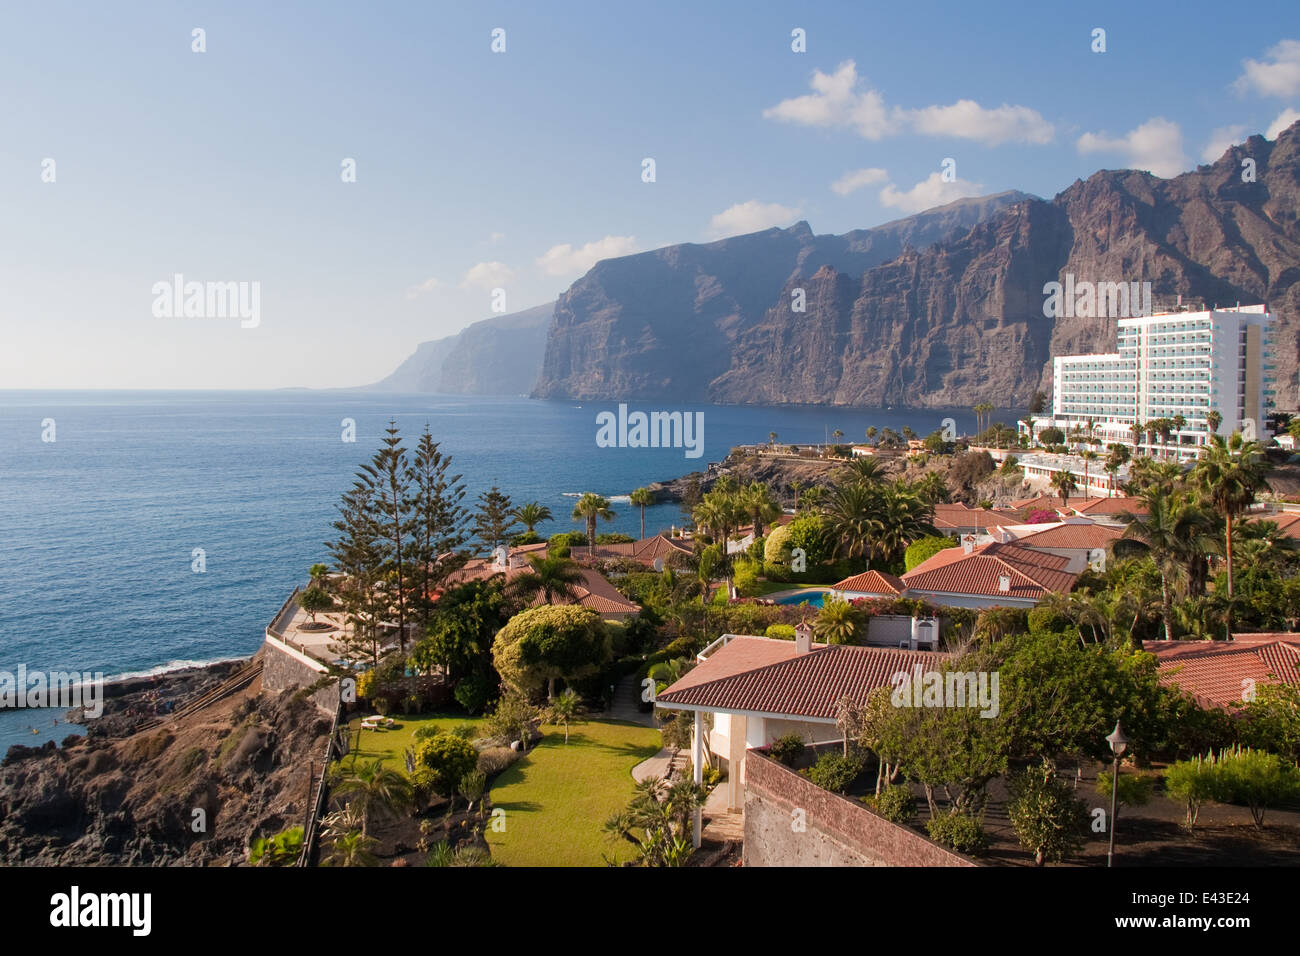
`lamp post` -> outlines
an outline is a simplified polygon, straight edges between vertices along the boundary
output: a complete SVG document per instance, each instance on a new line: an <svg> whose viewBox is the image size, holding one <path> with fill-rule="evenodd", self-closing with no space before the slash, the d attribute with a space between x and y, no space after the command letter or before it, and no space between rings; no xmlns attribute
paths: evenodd
<svg viewBox="0 0 1300 956"><path fill-rule="evenodd" d="M1113 867L1114 842L1116 821L1117 791L1120 762L1122 756L1126 750L1129 740L1123 733L1119 719L1112 733L1105 738L1114 756L1112 775L1112 798L1109 824L1109 845L1107 857L1107 867Z"/></svg>

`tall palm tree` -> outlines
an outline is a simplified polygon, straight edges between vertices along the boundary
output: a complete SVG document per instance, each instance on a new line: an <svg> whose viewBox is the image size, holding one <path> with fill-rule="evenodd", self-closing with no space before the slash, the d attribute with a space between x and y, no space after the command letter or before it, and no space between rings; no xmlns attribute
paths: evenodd
<svg viewBox="0 0 1300 956"><path fill-rule="evenodd" d="M1210 410L1205 415L1208 432L1211 435L1217 433L1218 429L1221 424L1223 419L1221 414L1215 410Z"/></svg>
<svg viewBox="0 0 1300 956"><path fill-rule="evenodd" d="M349 807L360 819L362 836L367 835L369 822L375 817L396 814L414 804L414 797L411 781L403 774L396 770L384 767L382 760L376 759L366 764L337 785L334 792L339 797L347 798Z"/></svg>
<svg viewBox="0 0 1300 956"><path fill-rule="evenodd" d="M872 527L872 556L893 565L901 561L907 547L920 537L933 536L938 533L933 526L933 506L906 486L894 485L884 490Z"/></svg>
<svg viewBox="0 0 1300 956"><path fill-rule="evenodd" d="M865 431L865 436L869 442L873 442L878 432L877 426L871 425Z"/></svg>
<svg viewBox="0 0 1300 956"><path fill-rule="evenodd" d="M526 603L532 602L540 593L545 603L552 604L558 596L573 600L577 587L585 581L582 570L570 559L555 556L529 555L527 559L529 567L510 581L508 588L511 594Z"/></svg>
<svg viewBox="0 0 1300 956"><path fill-rule="evenodd" d="M1146 433L1146 425L1140 421L1135 421L1129 428L1136 454L1140 453L1141 449L1142 440Z"/></svg>
<svg viewBox="0 0 1300 956"><path fill-rule="evenodd" d="M1054 473L1049 481L1052 486L1062 498L1062 508L1068 507L1068 501L1069 493L1077 488L1077 484L1072 473L1063 469Z"/></svg>
<svg viewBox="0 0 1300 956"><path fill-rule="evenodd" d="M765 524L775 520L782 513L779 505L773 496L767 484L760 482L752 482L740 493L738 505L743 508L752 521L754 540L763 537Z"/></svg>
<svg viewBox="0 0 1300 956"><path fill-rule="evenodd" d="M860 482L851 482L834 488L822 509L829 522L832 535L836 543L836 553L843 557L851 559L869 556L872 552L881 506L882 489Z"/></svg>
<svg viewBox="0 0 1300 956"><path fill-rule="evenodd" d="M642 487L634 490L630 496L630 505L640 508L640 539L645 540L645 511L647 507L652 506L655 502L655 495L650 489Z"/></svg>
<svg viewBox="0 0 1300 956"><path fill-rule="evenodd" d="M1140 496L1148 514L1133 516L1120 539L1113 546L1115 554L1120 557L1145 551L1154 559L1161 581L1161 605L1166 639L1172 640L1173 599L1191 556L1197 553L1203 554L1215 547L1212 522L1188 492L1165 494L1158 490L1149 489Z"/></svg>
<svg viewBox="0 0 1300 956"><path fill-rule="evenodd" d="M572 516L573 521L585 521L589 549L594 549L595 543L597 522L598 518L611 522L616 516L615 510L611 509L609 500L595 493L584 493L573 509Z"/></svg>
<svg viewBox="0 0 1300 956"><path fill-rule="evenodd" d="M553 515L548 506L543 505L536 501L532 501L515 508L510 515L519 523L523 524L528 532L534 532L536 525L544 521L553 521Z"/></svg>
<svg viewBox="0 0 1300 956"><path fill-rule="evenodd" d="M1090 463L1097 460L1099 456L1096 452L1090 449L1086 449L1079 454L1084 463L1083 493L1086 498L1090 496L1089 483L1089 467Z"/></svg>
<svg viewBox="0 0 1300 956"><path fill-rule="evenodd" d="M1269 488L1265 475L1269 466L1264 458L1262 446L1258 442L1244 439L1239 431L1226 440L1217 434L1212 436L1205 453L1197 462L1192 473L1192 481L1206 496L1212 508L1225 520L1225 551L1227 570L1228 598L1233 598L1233 520L1245 512L1254 501L1258 490Z"/></svg>

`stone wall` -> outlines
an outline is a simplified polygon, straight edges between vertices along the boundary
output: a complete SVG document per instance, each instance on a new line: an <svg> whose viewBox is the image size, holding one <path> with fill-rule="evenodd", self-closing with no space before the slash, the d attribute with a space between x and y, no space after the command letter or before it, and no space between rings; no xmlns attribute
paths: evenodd
<svg viewBox="0 0 1300 956"><path fill-rule="evenodd" d="M907 827L891 823L865 807L862 803L823 789L757 750L748 750L745 759L744 843L743 860L745 866L977 866L973 861L941 847ZM800 817L793 811L802 810L802 831L794 825Z"/></svg>
<svg viewBox="0 0 1300 956"><path fill-rule="evenodd" d="M262 689L276 694L286 689L298 689L313 685L327 673L323 665L267 633L264 640L263 654ZM324 713L334 715L338 704L339 690L337 682L332 682L311 694L309 699Z"/></svg>

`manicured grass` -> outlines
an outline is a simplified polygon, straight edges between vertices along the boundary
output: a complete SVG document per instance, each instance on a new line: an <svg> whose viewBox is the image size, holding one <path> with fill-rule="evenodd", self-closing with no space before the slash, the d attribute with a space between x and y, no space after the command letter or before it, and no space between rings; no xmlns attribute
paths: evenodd
<svg viewBox="0 0 1300 956"><path fill-rule="evenodd" d="M450 731L462 723L469 723L478 728L481 721L463 714L442 714L407 715L391 715L395 723L393 729L383 730L362 729L359 744L342 759L344 767L350 769L355 755L358 764L378 758L388 767L405 772L404 750L415 743L414 733L421 727L432 726L441 731ZM358 716L349 721L348 727L353 741L362 719Z"/></svg>
<svg viewBox="0 0 1300 956"><path fill-rule="evenodd" d="M658 752L662 744L659 730L626 722L594 720L571 727L569 744L565 745L562 727L544 727L545 736L534 749L494 779L491 786L492 807L505 809L505 832L486 832L494 859L511 866L601 866L603 854L623 861L635 853L625 841L611 841L601 829L608 817L625 806L633 793L632 767Z"/></svg>

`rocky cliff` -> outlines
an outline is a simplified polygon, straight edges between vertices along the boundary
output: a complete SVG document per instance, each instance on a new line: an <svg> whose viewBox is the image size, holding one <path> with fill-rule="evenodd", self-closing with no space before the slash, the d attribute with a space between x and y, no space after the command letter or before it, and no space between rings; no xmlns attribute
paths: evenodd
<svg viewBox="0 0 1300 956"><path fill-rule="evenodd" d="M1010 192L960 201L881 226L840 235L815 236L807 222L703 244L681 244L649 252L599 262L558 299L535 396L546 398L724 400L717 384L733 366L737 341L761 321L780 295L788 312L791 300L784 290L824 266L855 276L914 247L923 247L966 229L1027 196ZM753 394L739 401L765 401Z"/></svg>
<svg viewBox="0 0 1300 956"><path fill-rule="evenodd" d="M527 392L537 380L554 302L522 311L476 322L455 335L423 343L389 377L371 387L387 391L487 395L516 395Z"/></svg>
<svg viewBox="0 0 1300 956"><path fill-rule="evenodd" d="M1015 193L952 206L847 236L813 236L806 223L700 246L684 245L599 263L557 300L537 397L940 407L973 404L1023 405L1049 384L1051 356L1114 347L1115 318L1045 317L1044 284L1052 281L1151 282L1155 307L1172 306L1177 296L1192 304L1266 303L1278 319L1274 348L1279 406L1296 407L1300 350L1300 128L1297 123L1272 142L1256 136L1230 149L1215 163L1166 181L1137 171L1101 171L1047 201ZM792 310L794 290L804 290L806 312ZM1243 181L1243 160L1254 162L1254 181Z"/></svg>

